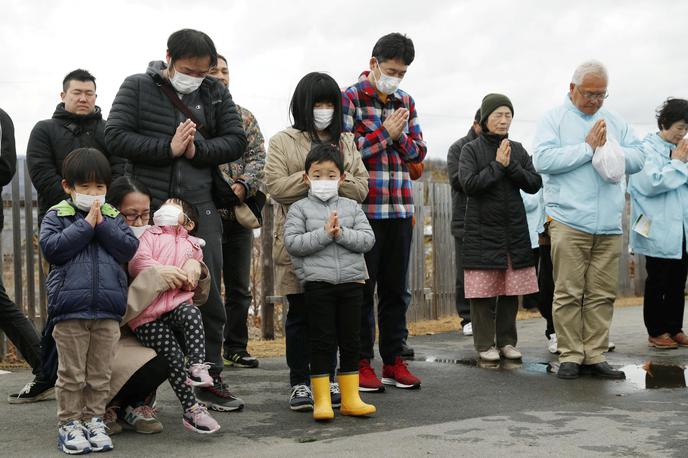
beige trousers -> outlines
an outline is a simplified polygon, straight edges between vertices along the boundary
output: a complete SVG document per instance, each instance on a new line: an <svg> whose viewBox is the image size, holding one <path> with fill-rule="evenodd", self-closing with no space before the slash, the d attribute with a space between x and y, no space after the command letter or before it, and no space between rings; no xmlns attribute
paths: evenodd
<svg viewBox="0 0 688 458"><path fill-rule="evenodd" d="M555 287L553 309L553 317L560 355L560 362L571 362L581 364L595 364L605 361L604 353L608 347L608 336L613 313L613 306L616 296L622 235L594 235L579 231L557 221L552 221L549 226Z"/></svg>
<svg viewBox="0 0 688 458"><path fill-rule="evenodd" d="M89 420L95 416L103 417L110 388L111 365L120 333L118 321L107 319L100 320L68 320L59 322L55 325L53 333L58 353L58 376L55 388L58 408L58 419L60 424L75 420Z"/></svg>

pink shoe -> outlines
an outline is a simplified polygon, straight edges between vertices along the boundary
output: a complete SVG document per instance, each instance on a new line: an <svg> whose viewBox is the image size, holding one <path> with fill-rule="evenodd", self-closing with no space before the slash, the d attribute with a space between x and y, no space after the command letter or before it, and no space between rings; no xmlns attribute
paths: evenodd
<svg viewBox="0 0 688 458"><path fill-rule="evenodd" d="M193 406L184 412L183 417L183 425L187 430L202 434L210 434L214 433L220 429L220 425L212 418L205 407L198 403Z"/></svg>
<svg viewBox="0 0 688 458"><path fill-rule="evenodd" d="M189 386L204 387L209 387L213 385L213 380L209 373L210 364L206 363L198 363L196 364L192 364L188 371L188 376L186 382Z"/></svg>

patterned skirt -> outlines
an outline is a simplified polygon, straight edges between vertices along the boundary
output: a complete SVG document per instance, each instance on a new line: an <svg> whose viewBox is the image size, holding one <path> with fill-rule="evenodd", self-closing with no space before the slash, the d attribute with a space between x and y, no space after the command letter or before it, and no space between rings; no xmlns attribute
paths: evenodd
<svg viewBox="0 0 688 458"><path fill-rule="evenodd" d="M538 287L536 270L535 267L530 267L518 269L513 269L511 265L511 260L509 257L508 262L508 266L506 270L496 269L464 269L464 280L465 296L467 299L474 298L486 298L502 296L515 296L531 294L539 291Z"/></svg>

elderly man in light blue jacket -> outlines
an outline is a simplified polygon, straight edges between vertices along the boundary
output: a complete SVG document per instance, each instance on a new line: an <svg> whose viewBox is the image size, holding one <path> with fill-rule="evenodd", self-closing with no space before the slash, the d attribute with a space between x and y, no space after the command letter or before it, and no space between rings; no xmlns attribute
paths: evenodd
<svg viewBox="0 0 688 458"><path fill-rule="evenodd" d="M553 314L561 363L558 378L573 379L578 378L583 364L594 376L616 379L626 378L624 373L613 369L606 363L604 352L607 348L609 331L617 289L619 262L622 240L622 214L625 204L625 179L617 183L606 182L591 164L597 148L612 138L619 144L625 160L625 174L634 174L643 168L644 156L641 143L632 132L631 126L618 115L602 107L607 95L608 75L604 66L596 61L589 61L580 65L574 72L568 95L562 105L549 111L538 123L534 144L534 166L543 177L545 209L552 246L552 256L555 284Z"/></svg>

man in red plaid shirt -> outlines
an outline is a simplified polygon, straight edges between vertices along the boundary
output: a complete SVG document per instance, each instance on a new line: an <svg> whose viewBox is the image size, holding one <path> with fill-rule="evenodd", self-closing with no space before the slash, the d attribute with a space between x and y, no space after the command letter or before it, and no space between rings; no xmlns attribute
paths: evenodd
<svg viewBox="0 0 688 458"><path fill-rule="evenodd" d="M353 132L363 160L369 172L369 193L362 205L377 238L373 249L365 255L370 279L366 283L361 329L359 373L361 391L384 391L385 384L407 389L420 387L420 380L411 373L400 356L406 332L406 307L404 299L412 235L412 221L413 213L412 186L407 164L423 162L427 150L418 121L413 98L398 87L415 55L413 42L403 34L393 33L384 36L375 44L369 64L370 70L362 73L358 82L344 91L344 130ZM371 366L375 336L374 295L376 283L379 301L378 306L379 348L383 363L382 382Z"/></svg>

